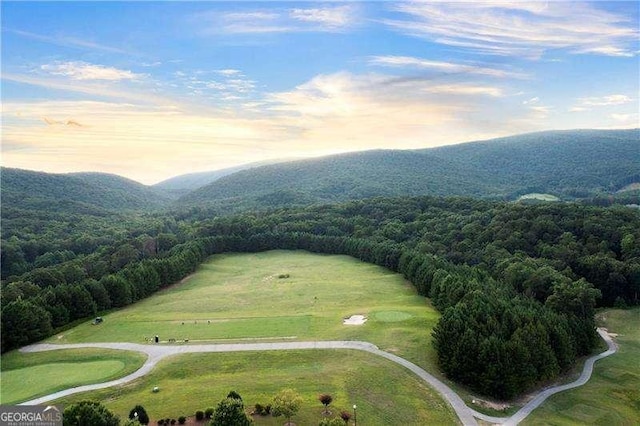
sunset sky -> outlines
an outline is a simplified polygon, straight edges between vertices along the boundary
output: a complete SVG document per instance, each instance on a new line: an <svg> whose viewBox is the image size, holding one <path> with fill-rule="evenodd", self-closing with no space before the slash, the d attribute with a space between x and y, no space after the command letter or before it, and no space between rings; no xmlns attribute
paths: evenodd
<svg viewBox="0 0 640 426"><path fill-rule="evenodd" d="M356 150L421 148L541 130L583 128L639 128L639 3L635 1L578 3L561 1L469 3L449 2L121 2L2 2L2 166L54 172L95 171L114 173L149 184L180 174L218 169L261 160L322 155Z"/></svg>

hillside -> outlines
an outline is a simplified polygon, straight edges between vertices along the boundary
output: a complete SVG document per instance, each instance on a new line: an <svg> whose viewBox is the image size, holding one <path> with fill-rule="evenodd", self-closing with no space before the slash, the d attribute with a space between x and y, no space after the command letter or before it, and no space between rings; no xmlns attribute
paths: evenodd
<svg viewBox="0 0 640 426"><path fill-rule="evenodd" d="M512 199L529 192L550 193L565 198L584 197L602 193L611 193L628 183L629 178L640 174L640 144L639 129L629 130L596 130L544 132L436 148L411 151L390 150L353 153L260 167L235 173L185 195L178 201L182 205L214 204L250 207L265 207L296 204L301 205L381 196L450 195Z"/></svg>
<svg viewBox="0 0 640 426"><path fill-rule="evenodd" d="M84 213L91 214L104 214L109 212L127 210L146 210L158 208L168 201L160 192L134 181L115 175L98 173L55 174L8 168L2 168L1 173L2 184L1 191L3 206L3 218L9 213L21 210L40 210L52 212Z"/></svg>
<svg viewBox="0 0 640 426"><path fill-rule="evenodd" d="M499 182L480 170L468 170L463 166L425 153L395 150L381 150L346 154L261 167L236 173L190 193L180 199L180 204L194 205L202 203L220 201L249 207L255 205L266 207L285 205L299 205L367 198L381 196L422 195L420 194L483 196L487 194L506 194L510 189L507 182Z"/></svg>
<svg viewBox="0 0 640 426"><path fill-rule="evenodd" d="M640 128L629 130L581 130L542 132L514 136L503 138L436 148L421 151L468 167L488 171L495 179L508 180L521 188L518 192L549 192L567 196L582 196L597 192L615 192L634 180L640 172Z"/></svg>
<svg viewBox="0 0 640 426"><path fill-rule="evenodd" d="M247 170L265 165L276 163L276 161L264 161L245 164L234 167L211 171L186 174L173 177L160 182L151 186L161 191L168 196L175 198L185 195L190 192L214 182L221 178L243 170ZM292 160L281 160L277 163L283 162Z"/></svg>

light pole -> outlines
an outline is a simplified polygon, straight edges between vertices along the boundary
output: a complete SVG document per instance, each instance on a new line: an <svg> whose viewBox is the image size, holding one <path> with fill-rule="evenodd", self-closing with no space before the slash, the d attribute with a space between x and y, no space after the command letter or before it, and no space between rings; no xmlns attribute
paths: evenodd
<svg viewBox="0 0 640 426"><path fill-rule="evenodd" d="M357 426L357 407L354 403L353 407L354 413L354 426Z"/></svg>

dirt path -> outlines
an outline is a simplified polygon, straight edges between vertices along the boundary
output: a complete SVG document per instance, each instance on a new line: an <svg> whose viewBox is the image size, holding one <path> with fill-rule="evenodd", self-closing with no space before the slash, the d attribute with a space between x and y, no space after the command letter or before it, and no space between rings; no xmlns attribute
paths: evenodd
<svg viewBox="0 0 640 426"><path fill-rule="evenodd" d="M202 353L279 350L330 349L347 349L360 350L386 358L412 371L439 392L450 403L463 425L478 425L476 418L495 424L517 425L551 395L583 385L591 376L595 361L615 353L617 348L609 335L602 329L597 330L608 346L608 350L587 359L580 377L574 382L544 390L512 416L503 418L484 415L468 407L456 392L441 381L410 361L381 350L371 343L355 341L280 342L268 343L173 345L163 345L124 343L45 344L36 344L22 348L21 352L35 352L74 348L102 348L127 350L145 353L148 358L141 368L129 375L109 382L75 387L21 403L20 405L31 405L42 404L55 399L81 392L106 388L130 382L149 373L160 360L169 356L190 353Z"/></svg>

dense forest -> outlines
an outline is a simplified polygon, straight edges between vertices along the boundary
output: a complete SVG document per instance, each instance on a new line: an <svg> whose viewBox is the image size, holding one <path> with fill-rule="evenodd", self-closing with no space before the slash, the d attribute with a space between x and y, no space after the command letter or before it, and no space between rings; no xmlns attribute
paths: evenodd
<svg viewBox="0 0 640 426"><path fill-rule="evenodd" d="M177 212L98 214L73 214L62 211L3 211L2 282L2 351L8 350L51 335L55 329L98 312L127 305L141 299L191 273L209 255L224 252L250 252L274 249L302 249L323 253L347 254L401 273L444 314L432 334L442 370L449 377L487 395L508 399L569 368L578 356L589 353L597 342L592 315L596 306L639 304L640 280L640 210L622 206L604 208L573 203L545 203L532 205L462 198L404 197L380 198L329 205L283 209L219 216L203 208Z"/></svg>
<svg viewBox="0 0 640 426"><path fill-rule="evenodd" d="M441 369L448 377L486 395L508 399L568 369L580 355L589 354L597 343L593 310L599 306L624 306L640 304L640 190L634 188L640 181L639 129L615 131L546 132L419 151L374 151L260 166L256 164L216 173L185 175L151 187L117 176L98 173L54 174L2 168L1 310L3 352L52 335L55 331L104 311L129 305L188 275L209 255L225 252L251 252L275 249L302 249L321 253L346 254L403 274L443 314L432 334ZM516 202L519 195L532 192L557 194L563 202Z"/></svg>

